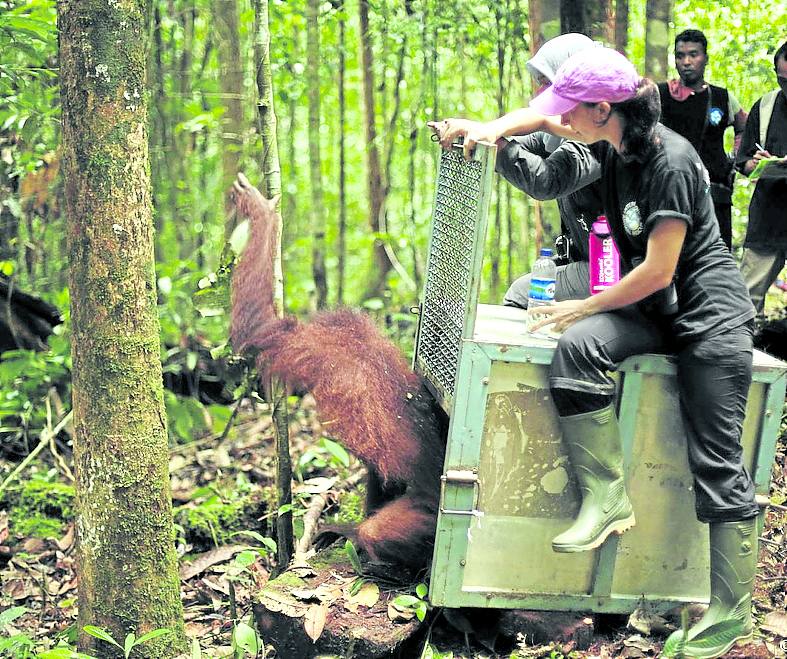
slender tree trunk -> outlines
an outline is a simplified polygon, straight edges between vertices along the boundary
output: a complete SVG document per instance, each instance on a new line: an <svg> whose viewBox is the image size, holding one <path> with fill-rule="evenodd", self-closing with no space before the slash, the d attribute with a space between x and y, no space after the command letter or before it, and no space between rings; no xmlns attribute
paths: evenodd
<svg viewBox="0 0 787 659"><path fill-rule="evenodd" d="M345 138L346 126L345 73L346 64L345 60L346 18L344 0L338 0L337 6L339 30L338 54L339 58L338 87L338 116L339 166L339 212L337 253L338 251L338 281L337 302L340 306L344 303L345 263L346 255L346 235L347 213L346 188L346 142Z"/></svg>
<svg viewBox="0 0 787 659"><path fill-rule="evenodd" d="M255 54L258 118L263 144L263 154L261 168L264 178L264 191L267 198L272 198L281 193L281 182L271 70L270 51L270 38L268 0L254 0L255 22ZM289 428L286 392L280 380L273 380L266 385L273 408L272 412L276 437L276 474L279 509L292 503L291 483L292 479L292 469L289 448ZM294 547L291 511L277 516L277 552L279 568L286 567L293 555ZM274 305L278 316L283 317L283 277L280 249L274 264ZM281 246L281 222L277 244Z"/></svg>
<svg viewBox="0 0 787 659"><path fill-rule="evenodd" d="M159 329L155 293L152 213L148 156L145 54L147 29L144 0L109 3L60 0L58 7L65 194L70 273L72 331L74 440L78 519L79 629L88 624L100 626L122 641L133 630L138 636L157 628L169 628L173 632L140 646L134 653L140 657L171 657L186 649L174 543L168 467L167 427L163 398ZM124 653L82 632L79 637L80 650L103 657L117 657Z"/></svg>
<svg viewBox="0 0 787 659"><path fill-rule="evenodd" d="M544 42L560 33L561 4L560 0L531 0L529 22L531 56L535 54ZM533 221L533 231L536 250L540 247L543 233L541 206L541 202L535 200L533 204L534 211L532 215ZM527 241L522 241L525 258L529 261ZM523 236L529 236L530 232L526 225Z"/></svg>
<svg viewBox="0 0 787 659"><path fill-rule="evenodd" d="M360 0L359 5L360 30L364 103L366 118L366 137L368 194L369 198L369 222L372 233L381 234L381 221L385 199L377 138L375 96L375 82L371 36L369 28L369 0ZM373 257L373 273L364 295L365 298L379 297L385 285L387 277L392 265L385 248L383 240L377 236L374 240Z"/></svg>
<svg viewBox="0 0 787 659"><path fill-rule="evenodd" d="M316 293L316 305L318 309L324 309L327 303L328 289L325 264L326 240L326 217L323 200L320 144L321 140L320 129L321 120L320 107L321 90L320 81L320 68L321 56L320 52L319 15L320 0L308 0L306 21L307 25L307 76L309 143L310 180L311 188L310 223L312 234L312 272Z"/></svg>
<svg viewBox="0 0 787 659"><path fill-rule="evenodd" d="M16 259L16 250L11 246L17 242L19 229L17 217L6 204L0 204L0 260L11 261ZM18 176L11 176L6 170L5 163L0 163L0 199L16 198L19 182Z"/></svg>
<svg viewBox="0 0 787 659"><path fill-rule="evenodd" d="M298 116L298 111L300 100L297 94L292 93L288 95L287 110L287 131L288 139L286 140L289 181L300 181L298 156L298 142L297 133L299 125ZM283 229L281 246L284 252L301 233L298 191L297 186L286 186L283 201L283 217L288 219ZM301 53L300 46L301 30L299 25L294 25L291 35L292 51L287 55L291 62L287 66L287 72L293 78L297 75L294 70L295 65L299 63Z"/></svg>
<svg viewBox="0 0 787 659"><path fill-rule="evenodd" d="M179 98L178 107L184 107L188 104L194 87L192 71L197 11L194 0L190 0L183 9L183 46L178 64ZM194 166L198 135L189 131L182 131L175 162L179 164L181 178L185 184L185 190L190 191L204 189L200 187L199 179L204 168L200 167L198 172ZM180 255L184 260L193 257L203 233L189 230L194 221L194 217L187 213L178 212L174 219L181 227L177 234L184 237L180 243ZM188 201L186 205L190 205L192 197Z"/></svg>
<svg viewBox="0 0 787 659"><path fill-rule="evenodd" d="M586 0L562 0L560 8L561 33L573 32L589 34L589 27L586 18Z"/></svg>
<svg viewBox="0 0 787 659"><path fill-rule="evenodd" d="M561 0L529 0L529 15L530 46L531 56L535 54L544 42L561 34Z"/></svg>
<svg viewBox="0 0 787 659"><path fill-rule="evenodd" d="M508 256L506 268L506 281L509 285L513 281L514 273L514 261L516 253L516 249L517 241L513 229L513 215L512 194L511 185L505 186L505 203L506 231L508 248L507 252Z"/></svg>
<svg viewBox="0 0 787 659"><path fill-rule="evenodd" d="M237 0L214 0L212 6L218 41L219 82L226 111L222 119L222 190L228 190L238 171L243 147L243 138L245 125L243 111L243 68L240 45L238 6ZM228 226L226 231L231 232L233 227Z"/></svg>
<svg viewBox="0 0 787 659"><path fill-rule="evenodd" d="M151 143L153 150L151 160L153 205L158 211L154 218L156 235L160 232L162 219L166 215L164 208L172 214L174 207L171 200L175 187L168 177L162 176L159 172L171 172L168 157L170 147L169 122L167 118L164 83L163 61L162 18L159 0L153 0L152 44L149 67L152 71L153 79L151 84L154 115L151 124L152 128ZM154 246L157 260L161 257L158 243Z"/></svg>
<svg viewBox="0 0 787 659"><path fill-rule="evenodd" d="M669 28L672 12L672 0L647 0L646 9L646 22L645 75L655 80L662 80L667 77L668 67L668 54L670 45Z"/></svg>
<svg viewBox="0 0 787 659"><path fill-rule="evenodd" d="M591 14L590 18L591 22L591 37L595 39L599 39L610 45L614 45L615 41L615 0L599 0L595 5L591 3Z"/></svg>
<svg viewBox="0 0 787 659"><path fill-rule="evenodd" d="M615 48L623 54L627 54L628 42L629 10L629 4L628 0L616 0L615 7Z"/></svg>
<svg viewBox="0 0 787 659"><path fill-rule="evenodd" d="M497 61L497 82L496 97L498 116L505 113L505 92L506 44L508 40L508 7L503 7L498 4L495 8L495 19L497 39L496 47ZM495 210L490 261L491 268L490 277L490 292L493 299L497 298L500 282L501 233L502 221L502 179L497 176Z"/></svg>

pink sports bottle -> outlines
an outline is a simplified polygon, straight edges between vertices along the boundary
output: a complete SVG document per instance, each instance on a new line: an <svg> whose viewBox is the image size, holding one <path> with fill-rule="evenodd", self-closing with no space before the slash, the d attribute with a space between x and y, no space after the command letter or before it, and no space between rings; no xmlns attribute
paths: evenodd
<svg viewBox="0 0 787 659"><path fill-rule="evenodd" d="M592 225L589 235L589 261L590 279L589 286L591 295L595 295L609 288L620 280L620 257L609 228L606 216L600 215Z"/></svg>

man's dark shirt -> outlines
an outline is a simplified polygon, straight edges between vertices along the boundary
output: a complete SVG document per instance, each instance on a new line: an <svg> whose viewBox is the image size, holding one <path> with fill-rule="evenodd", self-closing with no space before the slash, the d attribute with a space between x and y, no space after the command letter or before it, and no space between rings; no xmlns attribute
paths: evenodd
<svg viewBox="0 0 787 659"><path fill-rule="evenodd" d="M730 185L729 176L732 170L732 166L724 150L724 132L733 122L727 89L709 84L706 90L691 95L683 101L677 101L670 94L667 83L658 83L662 106L661 123L686 138L699 154L709 173L712 182Z"/></svg>
<svg viewBox="0 0 787 659"><path fill-rule="evenodd" d="M764 251L787 248L787 178L763 179L757 182L750 204L747 230L744 246ZM787 101L784 94L780 92L777 96L763 147L774 156L787 156ZM746 161L751 159L757 149L755 143L760 141L760 99L753 106L746 125L736 161L736 167L742 172Z"/></svg>

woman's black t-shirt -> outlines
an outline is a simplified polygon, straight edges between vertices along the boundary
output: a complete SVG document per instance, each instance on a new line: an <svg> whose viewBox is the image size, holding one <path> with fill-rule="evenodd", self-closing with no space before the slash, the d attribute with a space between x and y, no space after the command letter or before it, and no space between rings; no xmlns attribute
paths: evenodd
<svg viewBox="0 0 787 659"><path fill-rule="evenodd" d="M608 142L594 144L591 148L601 163L601 187L608 220L626 269L631 269L636 261L645 257L649 233L660 219L671 217L686 221L687 231L676 269L675 281L678 305L677 312L663 318L679 345L720 333L741 325L754 317L755 312L735 261L721 239L710 195L710 181L707 171L697 153L688 141L673 131L659 124L656 130L658 145L645 163L625 162Z"/></svg>

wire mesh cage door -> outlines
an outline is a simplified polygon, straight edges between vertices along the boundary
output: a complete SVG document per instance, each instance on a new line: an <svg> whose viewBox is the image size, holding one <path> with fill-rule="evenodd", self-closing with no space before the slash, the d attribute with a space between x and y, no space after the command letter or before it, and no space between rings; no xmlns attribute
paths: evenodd
<svg viewBox="0 0 787 659"><path fill-rule="evenodd" d="M482 260L497 146L478 144L471 160L464 159L461 145L442 151L437 175L432 227L413 368L422 375L445 410L449 412L456 388L456 377L463 339L471 337L473 333L480 281Z"/></svg>

